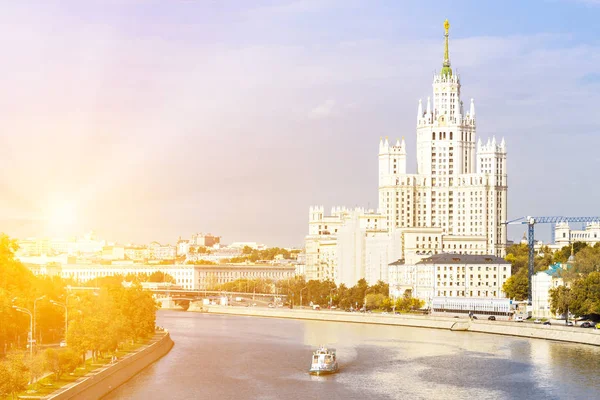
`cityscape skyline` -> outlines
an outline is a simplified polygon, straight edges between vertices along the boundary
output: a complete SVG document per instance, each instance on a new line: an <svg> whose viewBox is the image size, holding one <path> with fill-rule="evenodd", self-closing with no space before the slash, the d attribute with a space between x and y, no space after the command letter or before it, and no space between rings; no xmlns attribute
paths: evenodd
<svg viewBox="0 0 600 400"><path fill-rule="evenodd" d="M174 3L167 8L158 2L48 2L41 5L31 1L6 5L3 17L5 62L0 68L7 78L1 114L4 122L2 141L6 174L2 176L1 229L11 236L76 235L92 229L109 240L168 243L197 231L215 232L227 242L250 240L277 246L300 246L306 233L307 207L312 204L378 207L374 179L378 174L375 153L380 136L406 137L408 154L415 154L414 121L419 98L427 98L433 70L422 66L441 65L439 23L448 17L455 28L451 39L453 66L465 79L465 99L477 98L479 134L506 138L510 158L508 216L598 214L594 202L600 190L589 184L600 161L594 150L599 144L598 122L589 117L597 108L599 75L595 73L600 47L591 27L600 10L592 1L539 1L540 8L514 2L508 7L464 1L447 11L435 1L428 7L356 1L310 1L227 3ZM519 240L524 228L509 229L509 239ZM414 173L417 160L409 155L407 169Z"/></svg>

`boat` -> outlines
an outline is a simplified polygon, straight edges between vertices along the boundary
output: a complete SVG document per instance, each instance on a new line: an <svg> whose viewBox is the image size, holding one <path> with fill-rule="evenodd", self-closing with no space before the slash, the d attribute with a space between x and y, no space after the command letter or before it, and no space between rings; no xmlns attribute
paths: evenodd
<svg viewBox="0 0 600 400"><path fill-rule="evenodd" d="M336 354L336 350L332 348L327 348L321 345L317 350L313 352L312 360L310 368L309 373L315 375L320 375L336 373L338 370L338 364Z"/></svg>

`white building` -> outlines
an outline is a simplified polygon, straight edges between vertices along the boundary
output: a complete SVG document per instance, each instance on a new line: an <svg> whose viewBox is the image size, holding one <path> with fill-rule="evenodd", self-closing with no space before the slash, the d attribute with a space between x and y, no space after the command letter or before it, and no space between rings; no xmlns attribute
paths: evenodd
<svg viewBox="0 0 600 400"><path fill-rule="evenodd" d="M108 276L134 274L151 274L157 271L161 271L170 275L175 279L177 285L185 289L198 289L198 273L194 265L149 265L127 264L118 265L116 264L109 265L87 264L68 264L62 266L60 274L62 278L71 278L82 283L99 278Z"/></svg>
<svg viewBox="0 0 600 400"><path fill-rule="evenodd" d="M176 258L177 254L177 247L170 245L162 245L157 242L151 242L148 247L148 255L150 259L159 260L172 260Z"/></svg>
<svg viewBox="0 0 600 400"><path fill-rule="evenodd" d="M568 246L575 242L584 242L593 247L595 244L600 242L600 222L594 222L586 224L584 230L572 230L567 222L562 222L555 225L555 243L553 247L559 249L565 246Z"/></svg>
<svg viewBox="0 0 600 400"><path fill-rule="evenodd" d="M377 211L334 207L330 215L324 215L322 206L310 207L309 233L306 238L307 260L307 279L332 279L338 283L354 285L358 279L365 278L372 284L378 279L387 280L387 264L402 257L412 264L424 257L443 252L466 254L505 256L506 230L507 196L506 149L504 138L498 143L494 137L485 143L477 139L475 107L472 99L468 111L463 108L460 77L450 68L448 44L449 25L446 20L444 60L441 71L433 76L433 99L428 99L425 111L419 101L417 120L417 173L407 173L407 148L404 140L391 144L387 137L379 142L379 207Z"/></svg>
<svg viewBox="0 0 600 400"><path fill-rule="evenodd" d="M560 275L561 270L564 268L568 268L568 264L555 263L555 264L549 266L547 270L538 272L532 276L532 316L542 318L551 318L555 317L550 310L550 297L549 290L564 285L564 282ZM570 262L574 259L572 256Z"/></svg>
<svg viewBox="0 0 600 400"><path fill-rule="evenodd" d="M389 265L389 275L390 297L401 297L406 290L410 290L413 297L423 300L427 305L431 305L434 298L440 298L501 299L506 297L502 289L503 284L511 275L511 264L499 257L486 255L452 254L445 253L433 255L414 264L405 264L403 259Z"/></svg>

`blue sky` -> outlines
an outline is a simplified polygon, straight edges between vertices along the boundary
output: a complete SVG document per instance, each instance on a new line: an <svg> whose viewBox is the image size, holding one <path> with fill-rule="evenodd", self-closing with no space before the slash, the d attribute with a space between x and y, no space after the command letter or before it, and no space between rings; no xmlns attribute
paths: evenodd
<svg viewBox="0 0 600 400"><path fill-rule="evenodd" d="M461 74L463 99L476 98L479 137L504 136L508 145L509 215L598 215L599 119L600 45L596 27L600 14L600 0L487 1L364 1L360 0L182 1L107 0L103 1L23 1L6 3L0 16L0 43L3 53L0 105L2 160L0 219L5 233L21 237L41 234L77 234L93 228L102 236L124 242L171 241L198 231L220 234L226 242L255 240L273 245L301 245L306 232L309 205L377 206L377 149L379 137L406 138L409 149L409 170L415 171L415 128L418 99L430 96L432 72L441 67L444 18L451 22L450 56L453 68ZM77 218L68 226L50 226L42 220L57 209L72 208ZM510 229L511 238L520 238L521 227Z"/></svg>

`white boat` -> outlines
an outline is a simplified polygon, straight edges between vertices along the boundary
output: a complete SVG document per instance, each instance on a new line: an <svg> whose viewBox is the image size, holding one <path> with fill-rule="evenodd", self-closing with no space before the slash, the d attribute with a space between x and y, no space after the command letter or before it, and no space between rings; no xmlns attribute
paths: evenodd
<svg viewBox="0 0 600 400"><path fill-rule="evenodd" d="M311 374L317 375L321 375L335 373L338 371L338 364L336 354L336 350L332 348L328 348L321 346L313 353L311 365L309 372Z"/></svg>

